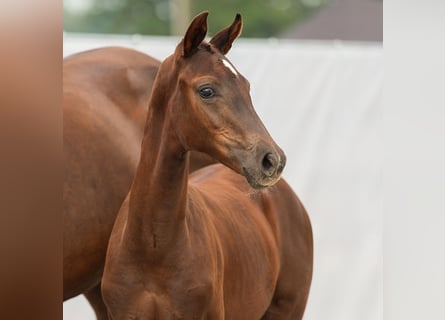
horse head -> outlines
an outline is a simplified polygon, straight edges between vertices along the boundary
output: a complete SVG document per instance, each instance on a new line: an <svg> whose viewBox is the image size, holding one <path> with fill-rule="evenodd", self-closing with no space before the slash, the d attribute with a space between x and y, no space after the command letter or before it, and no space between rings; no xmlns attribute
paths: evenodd
<svg viewBox="0 0 445 320"><path fill-rule="evenodd" d="M273 140L255 111L251 99L249 82L226 57L234 41L241 33L242 23L241 14L237 14L232 24L219 32L208 42L204 40L207 33L207 12L203 12L194 18L172 56L166 59L160 68L161 72L169 68L165 79L168 86L163 90L168 93L170 116L174 122L175 134L186 151L193 150L206 153L245 177L252 187L258 189L273 185L278 181L286 162L286 155Z"/></svg>

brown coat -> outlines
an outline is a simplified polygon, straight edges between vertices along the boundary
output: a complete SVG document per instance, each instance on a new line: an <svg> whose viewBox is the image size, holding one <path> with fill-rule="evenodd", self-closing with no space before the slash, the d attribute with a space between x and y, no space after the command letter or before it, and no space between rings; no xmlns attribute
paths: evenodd
<svg viewBox="0 0 445 320"><path fill-rule="evenodd" d="M280 176L286 161L284 153L275 143L254 111L249 92L249 83L224 56L241 30L241 18L238 14L232 25L216 34L209 43L203 41L207 30L207 13L202 13L193 20L185 36L174 53L161 64L153 86L138 166L131 188L120 210L110 238L102 284L102 291L111 319L231 319L302 319L312 278L312 233L309 218L299 199ZM189 176L190 150L204 152L222 163L204 168Z"/></svg>
<svg viewBox="0 0 445 320"><path fill-rule="evenodd" d="M140 153L140 147L152 85L161 62L142 53L124 48L112 47L92 50L65 58L63 66L63 128L65 176L63 194L64 208L63 279L65 300L85 292L99 319L106 319L106 312L100 296L100 280L102 275L108 241L116 215L130 187L137 165ZM192 161L192 171L214 161L207 157L194 153Z"/></svg>

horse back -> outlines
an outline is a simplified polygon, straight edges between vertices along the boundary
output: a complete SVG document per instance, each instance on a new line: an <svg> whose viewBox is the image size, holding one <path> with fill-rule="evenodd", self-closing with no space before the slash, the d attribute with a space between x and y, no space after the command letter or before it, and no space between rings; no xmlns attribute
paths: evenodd
<svg viewBox="0 0 445 320"><path fill-rule="evenodd" d="M144 127L149 98L151 93L152 86L160 64L159 61L143 53L130 49L119 47L107 47L83 52L65 58L64 63L64 93L71 92L79 96L88 93L94 96L101 96L107 99L110 106L105 108L103 104L90 104L92 108L96 108L101 112L108 112L111 106L117 108L123 115L136 124L141 133Z"/></svg>

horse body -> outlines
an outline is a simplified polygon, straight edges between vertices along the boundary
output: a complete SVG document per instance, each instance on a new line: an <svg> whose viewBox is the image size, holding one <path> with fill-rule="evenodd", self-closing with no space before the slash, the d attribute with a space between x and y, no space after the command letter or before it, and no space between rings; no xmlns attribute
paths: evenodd
<svg viewBox="0 0 445 320"><path fill-rule="evenodd" d="M224 293L225 310L224 319L260 319L268 308L274 319L284 319L294 312L294 308L298 308L301 314L295 314L290 319L297 319L302 316L310 281L311 269L310 259L312 254L311 229L307 214L297 197L282 178L273 187L261 192L254 192L244 177L221 165L215 165L203 169L190 176L189 190L190 208L189 212L191 217L186 221L188 225L195 225L196 229L190 232L190 238L197 234L207 235L207 252L220 252L222 258L218 267L221 283ZM280 309L275 315L273 309L278 306L271 302L274 296ZM201 218L201 224L194 222ZM219 246L211 245L218 242Z"/></svg>
<svg viewBox="0 0 445 320"><path fill-rule="evenodd" d="M233 24L215 35L209 43L203 41L207 28L206 20L207 14L203 13L195 18L174 54L162 63L153 86L138 166L131 188L120 209L110 238L102 284L102 291L111 319L302 319L312 276L312 236L310 223L306 212L299 200L284 180L279 180L285 163L285 155L270 137L253 109L248 91L248 82L233 68L227 68L224 56L241 30L241 19L238 14ZM205 152L222 163L201 169L189 176L190 150Z"/></svg>
<svg viewBox="0 0 445 320"><path fill-rule="evenodd" d="M107 262L117 266L107 278L113 277L113 290L118 294L112 298L119 306L119 313L114 315L115 319L124 319L130 314L145 315L142 319L159 319L167 319L159 314L150 312L151 300L155 298L160 310L168 310L168 314L176 314L177 319L182 319L181 315L205 314L209 319L259 319L270 304L277 280L280 266L276 209L271 203L275 194L285 189L285 181L280 182L271 192L251 195L252 190L243 177L221 165L214 165L202 169L191 175L188 187L187 214L181 226L176 230L174 243L168 246L168 251L159 254L163 239L157 239L157 244L152 247L147 246L143 252L129 240L121 240L123 230L116 228L124 228L128 219L128 202L124 204L116 227L110 240L110 249L120 254L109 256ZM167 303L160 297L173 296ZM155 294L144 294L147 290ZM191 315L185 319L194 319ZM287 208L288 212L295 208ZM129 283L137 285L129 287ZM134 299L129 297L144 297ZM135 264L141 268L134 268Z"/></svg>

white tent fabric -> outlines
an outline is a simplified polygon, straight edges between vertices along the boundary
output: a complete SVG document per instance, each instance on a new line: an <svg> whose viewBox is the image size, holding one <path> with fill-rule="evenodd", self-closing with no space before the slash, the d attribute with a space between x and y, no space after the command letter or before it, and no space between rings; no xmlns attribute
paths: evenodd
<svg viewBox="0 0 445 320"><path fill-rule="evenodd" d="M381 175L383 155L381 128L381 96L383 77L383 51L381 45L365 43L326 42L238 39L228 56L242 74L251 82L252 99L260 116L271 134L287 154L288 160L284 176L304 203L312 220L314 235L314 274L305 319L353 320L371 320L382 319L382 179ZM64 56L80 51L97 47L116 45L131 47L161 59L172 53L179 38L64 34ZM95 319L94 314L81 295L64 303L64 319Z"/></svg>

